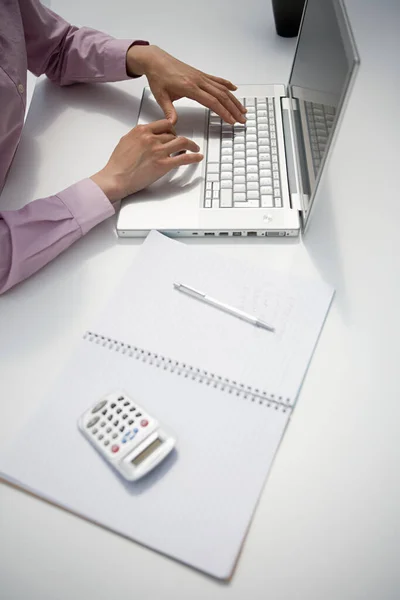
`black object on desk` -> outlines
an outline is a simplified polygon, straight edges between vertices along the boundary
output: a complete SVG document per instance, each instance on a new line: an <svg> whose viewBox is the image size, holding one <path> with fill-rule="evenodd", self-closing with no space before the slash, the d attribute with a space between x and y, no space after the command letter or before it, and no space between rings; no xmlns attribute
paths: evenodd
<svg viewBox="0 0 400 600"><path fill-rule="evenodd" d="M272 5L274 16L276 30L279 35L285 37L293 37L297 36L305 3L305 0L272 0Z"/></svg>

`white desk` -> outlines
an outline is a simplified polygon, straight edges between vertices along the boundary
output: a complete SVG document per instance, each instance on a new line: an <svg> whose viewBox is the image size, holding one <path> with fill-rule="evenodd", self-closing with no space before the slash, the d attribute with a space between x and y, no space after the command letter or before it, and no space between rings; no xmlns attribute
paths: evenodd
<svg viewBox="0 0 400 600"><path fill-rule="evenodd" d="M397 599L400 594L399 554L400 507L398 422L400 418L397 345L400 328L399 242L398 148L399 46L400 8L396 0L346 0L362 63L308 234L303 242L252 240L212 242L217 251L246 260L321 277L335 286L337 293L292 420L278 454L231 584L222 584L5 485L0 486L0 597L4 599L52 600L129 598L220 599L225 598L335 600ZM111 221L103 224L36 276L0 299L0 323L1 439L15 436L18 419L28 419L63 365L90 314L104 305L112 288L135 253L140 241L117 241ZM88 24L119 36L148 38L191 64L241 83L275 82L287 80L295 42L275 37L269 0L232 1L203 0L201 8L182 0L136 3L120 0L106 3L53 1L52 8L79 24ZM135 121L142 80L115 86L123 91L48 90L43 97L51 101L43 118L34 108L1 204L11 207L60 188L100 167L108 154L110 139L117 138ZM88 138L75 148L68 118L86 110ZM110 103L118 116L118 126L107 115ZM90 155L93 140L100 149Z"/></svg>

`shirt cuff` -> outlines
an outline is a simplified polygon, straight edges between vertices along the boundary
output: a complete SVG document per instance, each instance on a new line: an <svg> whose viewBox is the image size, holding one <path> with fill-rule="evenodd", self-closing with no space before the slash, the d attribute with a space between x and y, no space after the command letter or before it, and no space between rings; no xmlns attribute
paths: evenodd
<svg viewBox="0 0 400 600"><path fill-rule="evenodd" d="M108 82L121 81L131 79L131 77L127 74L126 63L126 55L129 48L133 45L135 40L124 40L112 39L105 45L105 78Z"/></svg>
<svg viewBox="0 0 400 600"><path fill-rule="evenodd" d="M81 181L71 186L56 195L63 202L77 222L83 234L84 235L95 226L107 218L115 214L115 211L110 201L98 185L89 178Z"/></svg>

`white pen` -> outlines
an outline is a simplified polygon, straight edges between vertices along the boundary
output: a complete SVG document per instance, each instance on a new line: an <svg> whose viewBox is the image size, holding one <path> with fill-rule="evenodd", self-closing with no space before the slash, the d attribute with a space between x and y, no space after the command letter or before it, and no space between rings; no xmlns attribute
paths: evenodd
<svg viewBox="0 0 400 600"><path fill-rule="evenodd" d="M179 283L173 283L173 287L178 290L201 301L206 303L227 313L237 317L260 328L266 329L271 332L275 332L275 328L269 325L261 319L252 316L242 311L218 301L203 293L187 285Z"/></svg>

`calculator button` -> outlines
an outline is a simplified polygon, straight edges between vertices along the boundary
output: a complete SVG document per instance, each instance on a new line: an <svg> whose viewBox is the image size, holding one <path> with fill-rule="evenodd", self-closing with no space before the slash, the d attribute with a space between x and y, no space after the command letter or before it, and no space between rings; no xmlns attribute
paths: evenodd
<svg viewBox="0 0 400 600"><path fill-rule="evenodd" d="M120 414L122 411L121 407L120 409L119 407L116 411L117 414Z"/></svg>
<svg viewBox="0 0 400 600"><path fill-rule="evenodd" d="M114 453L118 452L119 448L119 446L115 444L111 447L111 451Z"/></svg>
<svg viewBox="0 0 400 600"><path fill-rule="evenodd" d="M111 427L107 427L106 430L107 433L110 433L112 431Z"/></svg>
<svg viewBox="0 0 400 600"><path fill-rule="evenodd" d="M94 435L97 434L98 430L99 429L95 428L92 430L92 432Z"/></svg>
<svg viewBox="0 0 400 600"><path fill-rule="evenodd" d="M107 417L109 421L111 421L113 417L113 415L111 414Z"/></svg>
<svg viewBox="0 0 400 600"><path fill-rule="evenodd" d="M102 427L104 427L106 423L103 421L100 423L101 428Z"/></svg>
<svg viewBox="0 0 400 600"><path fill-rule="evenodd" d="M119 434L115 433L112 435L113 440L114 439L118 437L116 436Z"/></svg>
<svg viewBox="0 0 400 600"><path fill-rule="evenodd" d="M132 406L129 410L130 410L130 412L137 410L135 408L135 407Z"/></svg>
<svg viewBox="0 0 400 600"><path fill-rule="evenodd" d="M138 433L139 429L138 431L138 428L134 428L133 431L135 434Z"/></svg>
<svg viewBox="0 0 400 600"><path fill-rule="evenodd" d="M108 441L110 440L105 440L104 443L105 446L108 446L110 442Z"/></svg>
<svg viewBox="0 0 400 600"><path fill-rule="evenodd" d="M98 437L99 440L102 440L104 437L103 433L102 435L101 433Z"/></svg>
<svg viewBox="0 0 400 600"><path fill-rule="evenodd" d="M128 400L127 402L124 402L124 406L128 406L129 404Z"/></svg>
<svg viewBox="0 0 400 600"><path fill-rule="evenodd" d="M111 408L115 408L116 404L114 403L112 403L111 406Z"/></svg>
<svg viewBox="0 0 400 600"><path fill-rule="evenodd" d="M117 419L114 423L114 426L118 426L119 422Z"/></svg>
<svg viewBox="0 0 400 600"><path fill-rule="evenodd" d="M138 417L142 416L142 413L138 412L136 415L136 417Z"/></svg>
<svg viewBox="0 0 400 600"><path fill-rule="evenodd" d="M125 428L124 426L121 426L119 430L121 432L123 432Z"/></svg>
<svg viewBox="0 0 400 600"><path fill-rule="evenodd" d="M132 425L134 421L131 419L128 421L129 426L130 425Z"/></svg>
<svg viewBox="0 0 400 600"><path fill-rule="evenodd" d="M107 400L104 400L100 402L92 409L92 411L90 412L94 413L98 412L100 410L107 404Z"/></svg>
<svg viewBox="0 0 400 600"><path fill-rule="evenodd" d="M123 398L125 397L121 396L119 398L118 396L118 401L121 401L125 399Z"/></svg>
<svg viewBox="0 0 400 600"><path fill-rule="evenodd" d="M125 414L121 416L123 417L121 418L125 419L129 416L126 414Z"/></svg>
<svg viewBox="0 0 400 600"><path fill-rule="evenodd" d="M150 422L146 419L142 419L140 423L140 424L142 427L146 427L149 423Z"/></svg>
<svg viewBox="0 0 400 600"><path fill-rule="evenodd" d="M104 417L107 413L107 408L102 411L102 415L104 415Z"/></svg>
<svg viewBox="0 0 400 600"><path fill-rule="evenodd" d="M94 417L87 423L87 428L89 428L93 426L99 421L100 417L98 416Z"/></svg>

